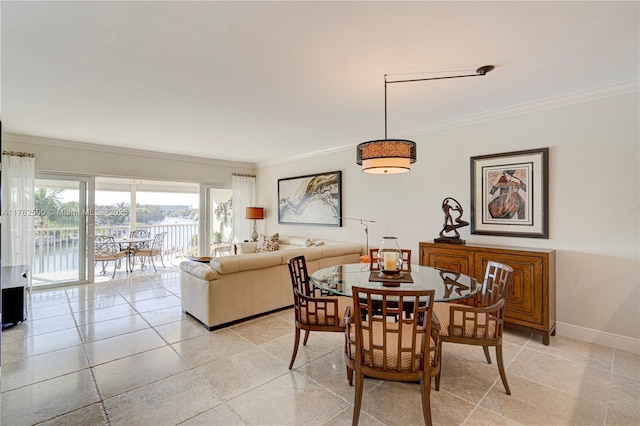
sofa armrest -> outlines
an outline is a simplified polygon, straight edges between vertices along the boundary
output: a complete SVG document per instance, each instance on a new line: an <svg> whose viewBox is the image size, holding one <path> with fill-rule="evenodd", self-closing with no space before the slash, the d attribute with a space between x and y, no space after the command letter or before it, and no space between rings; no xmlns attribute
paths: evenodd
<svg viewBox="0 0 640 426"><path fill-rule="evenodd" d="M236 243L237 253L235 254L244 254L255 253L257 249L257 242L238 242L240 243Z"/></svg>
<svg viewBox="0 0 640 426"><path fill-rule="evenodd" d="M199 262L191 261L184 261L180 263L180 267L181 271L197 278L202 279L207 281L211 281L217 278L219 274L207 264Z"/></svg>

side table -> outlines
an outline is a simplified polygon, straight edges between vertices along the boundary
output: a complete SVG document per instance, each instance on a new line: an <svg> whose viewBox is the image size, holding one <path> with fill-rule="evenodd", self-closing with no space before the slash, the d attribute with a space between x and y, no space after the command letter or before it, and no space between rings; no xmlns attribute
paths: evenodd
<svg viewBox="0 0 640 426"><path fill-rule="evenodd" d="M15 265L13 266L6 266L2 267L2 326L3 328L9 325L14 325L25 320L27 316L27 311L25 301L25 288L28 284L29 265Z"/></svg>

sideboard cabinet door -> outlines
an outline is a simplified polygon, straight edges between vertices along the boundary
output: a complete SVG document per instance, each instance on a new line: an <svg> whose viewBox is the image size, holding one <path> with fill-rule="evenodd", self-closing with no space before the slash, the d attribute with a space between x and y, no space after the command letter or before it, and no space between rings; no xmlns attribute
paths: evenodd
<svg viewBox="0 0 640 426"><path fill-rule="evenodd" d="M514 269L509 287L505 312L505 325L526 330L541 335L544 344L549 345L549 336L555 334L555 251L546 249L527 249L502 246L486 246L473 244L459 245L425 242L420 242L420 264L454 271L470 275L479 280L483 280L488 261L495 261L509 265Z"/></svg>
<svg viewBox="0 0 640 426"><path fill-rule="evenodd" d="M542 285L535 285L543 282L543 263L541 257L523 255L505 254L494 254L487 252L477 252L475 256L476 264L476 276L483 276L484 272L489 261L495 261L509 265L514 269L509 285L507 299L507 306L505 310L505 320L511 323L527 326L534 324L544 328L543 307L544 294Z"/></svg>
<svg viewBox="0 0 640 426"><path fill-rule="evenodd" d="M453 271L456 272L477 277L474 273L474 253L460 250L448 250L444 249L440 250L431 250L427 249L423 250L421 246L420 255L421 253L420 264Z"/></svg>

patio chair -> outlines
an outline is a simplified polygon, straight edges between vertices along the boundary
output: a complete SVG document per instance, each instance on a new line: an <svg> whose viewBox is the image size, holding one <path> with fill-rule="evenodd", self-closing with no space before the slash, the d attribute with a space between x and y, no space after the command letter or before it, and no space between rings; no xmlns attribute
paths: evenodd
<svg viewBox="0 0 640 426"><path fill-rule="evenodd" d="M132 270L135 263L135 257L148 258L154 269L154 271L157 271L155 264L153 260L155 256L159 256L163 267L165 267L163 259L163 249L164 239L168 232L161 232L163 233L156 234L150 246L135 250L132 255L133 260L132 263ZM142 261L142 267L144 267L144 261Z"/></svg>
<svg viewBox="0 0 640 426"><path fill-rule="evenodd" d="M96 236L94 241L95 247L94 259L96 263L98 262L102 262L102 269L101 273L104 275L107 263L112 260L114 263L114 268L112 278L115 277L116 269L120 266L120 262L122 258L126 257L126 252L120 250L113 237L103 236Z"/></svg>
<svg viewBox="0 0 640 426"><path fill-rule="evenodd" d="M233 231L229 236L229 237L225 244L221 246L216 247L215 246L213 254L215 258L216 257L229 256L234 254L234 245L233 241L234 237Z"/></svg>

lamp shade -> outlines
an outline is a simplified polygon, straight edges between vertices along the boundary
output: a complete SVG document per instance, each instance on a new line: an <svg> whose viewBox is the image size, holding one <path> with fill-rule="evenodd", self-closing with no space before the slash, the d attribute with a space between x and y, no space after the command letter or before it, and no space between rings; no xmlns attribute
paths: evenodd
<svg viewBox="0 0 640 426"><path fill-rule="evenodd" d="M416 143L412 141L399 139L382 139L362 143L357 146L357 164L362 166L362 171L367 173L380 174L387 174L402 173L410 171L411 165L416 162L417 154Z"/></svg>
<svg viewBox="0 0 640 426"><path fill-rule="evenodd" d="M264 219L264 208L260 207L246 207L246 219L248 219L259 220Z"/></svg>

